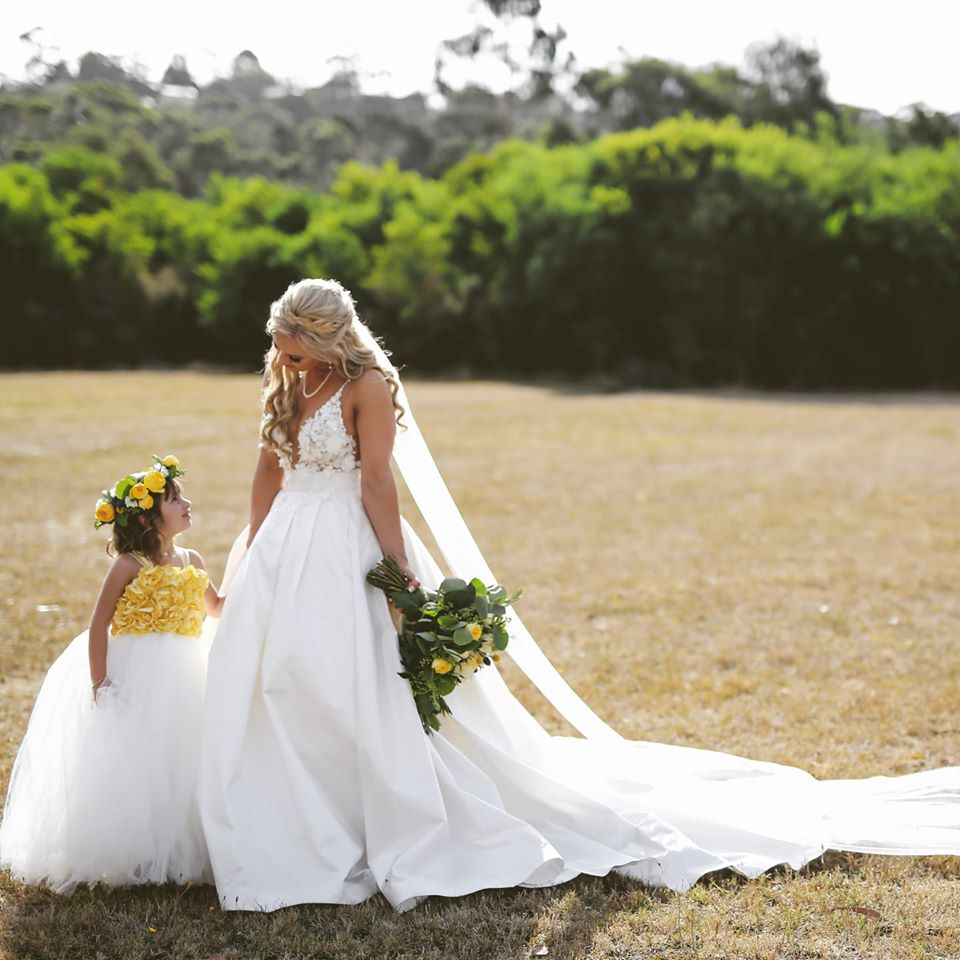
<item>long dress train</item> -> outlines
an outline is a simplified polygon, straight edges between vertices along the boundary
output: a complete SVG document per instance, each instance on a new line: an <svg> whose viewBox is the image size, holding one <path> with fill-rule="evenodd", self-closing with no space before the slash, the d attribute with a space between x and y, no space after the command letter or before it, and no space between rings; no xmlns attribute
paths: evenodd
<svg viewBox="0 0 960 960"><path fill-rule="evenodd" d="M239 562L211 651L202 737L199 788L200 810L220 900L225 909L272 909L303 902L356 903L379 891L400 911L429 895L454 896L485 888L559 883L580 874L604 875L613 869L651 884L683 890L708 872L729 866L751 877L781 862L799 867L829 848L905 854L960 853L960 769L952 768L900 778L821 782L799 769L707 751L624 740L597 721L587 739L551 737L510 693L494 668L485 668L462 684L449 700L452 710L438 734L425 737L400 665L395 634L384 598L363 579L381 552L362 504L354 444L343 425L340 390L300 427L297 464L284 457L285 483L250 548ZM436 586L442 572L407 525L403 526L409 560L425 586Z"/></svg>

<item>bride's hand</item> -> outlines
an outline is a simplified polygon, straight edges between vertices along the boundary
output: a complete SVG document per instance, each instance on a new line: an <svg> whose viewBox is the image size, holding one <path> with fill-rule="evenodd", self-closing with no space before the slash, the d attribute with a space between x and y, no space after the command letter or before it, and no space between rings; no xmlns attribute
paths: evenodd
<svg viewBox="0 0 960 960"><path fill-rule="evenodd" d="M399 562L400 568L407 578L408 582L408 589L412 591L420 587L420 582L417 576L406 562Z"/></svg>
<svg viewBox="0 0 960 960"><path fill-rule="evenodd" d="M395 560L400 569L406 577L408 585L407 589L411 591L415 590L420 587L420 582L418 578L411 568L406 560ZM387 602L391 609L391 613L399 612L393 600L388 597Z"/></svg>

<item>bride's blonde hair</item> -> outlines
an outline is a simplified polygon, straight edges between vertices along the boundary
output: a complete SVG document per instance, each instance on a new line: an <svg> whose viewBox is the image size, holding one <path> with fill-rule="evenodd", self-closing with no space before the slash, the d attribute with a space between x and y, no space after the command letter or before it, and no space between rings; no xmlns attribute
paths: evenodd
<svg viewBox="0 0 960 960"><path fill-rule="evenodd" d="M392 373L380 367L374 353L363 341L358 330L359 321L352 296L337 280L307 278L291 284L280 298L272 303L266 330L272 337L276 332L292 338L302 345L304 355L331 363L340 375L351 381L357 379L368 369L378 369L389 383L398 425L405 410L396 397L400 386ZM291 456L293 441L289 426L298 414L297 395L299 381L297 372L282 366L279 360L280 352L272 344L265 356L266 377L260 435L265 448Z"/></svg>

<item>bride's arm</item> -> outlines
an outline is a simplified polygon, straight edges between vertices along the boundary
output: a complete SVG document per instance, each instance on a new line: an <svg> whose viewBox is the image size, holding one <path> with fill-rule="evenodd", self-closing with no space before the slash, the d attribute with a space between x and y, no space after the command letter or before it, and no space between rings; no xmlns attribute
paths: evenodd
<svg viewBox="0 0 960 960"><path fill-rule="evenodd" d="M283 480L283 470L275 452L261 448L253 476L249 530L247 541L248 548L268 513L274 499L281 488Z"/></svg>
<svg viewBox="0 0 960 960"><path fill-rule="evenodd" d="M388 384L378 371L368 371L354 383L355 422L361 462L361 492L363 504L384 556L392 557L405 572L413 585L419 585L416 576L410 569L406 555L401 529L398 498L390 463L396 427L395 412Z"/></svg>

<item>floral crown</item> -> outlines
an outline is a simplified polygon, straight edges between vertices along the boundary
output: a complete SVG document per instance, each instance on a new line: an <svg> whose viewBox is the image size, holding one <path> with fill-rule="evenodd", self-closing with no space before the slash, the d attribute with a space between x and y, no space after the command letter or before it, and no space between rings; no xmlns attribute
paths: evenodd
<svg viewBox="0 0 960 960"><path fill-rule="evenodd" d="M162 493L168 482L184 474L177 457L170 455L161 458L154 454L154 463L151 469L127 475L108 490L103 490L95 508L94 525L98 530L102 525L115 522L124 528L131 518L149 510L154 506L154 494Z"/></svg>

